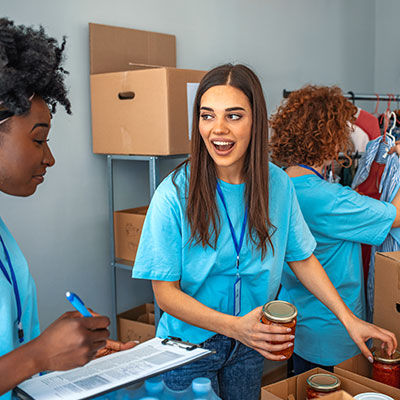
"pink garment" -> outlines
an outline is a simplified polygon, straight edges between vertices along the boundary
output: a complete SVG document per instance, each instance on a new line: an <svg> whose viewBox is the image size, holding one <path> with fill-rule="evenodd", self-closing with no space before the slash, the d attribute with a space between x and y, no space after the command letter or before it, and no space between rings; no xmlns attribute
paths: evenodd
<svg viewBox="0 0 400 400"><path fill-rule="evenodd" d="M359 109L359 114L355 122L355 124L365 131L367 134L370 140L376 139L380 135L380 131L379 124L377 117L366 111L361 109Z"/></svg>

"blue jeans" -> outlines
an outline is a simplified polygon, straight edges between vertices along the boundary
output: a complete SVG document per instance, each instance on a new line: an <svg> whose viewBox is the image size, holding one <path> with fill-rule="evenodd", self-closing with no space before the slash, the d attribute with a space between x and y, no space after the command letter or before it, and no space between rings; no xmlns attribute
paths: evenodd
<svg viewBox="0 0 400 400"><path fill-rule="evenodd" d="M215 335L203 343L203 347L212 350L217 351L199 360L188 364L163 374L163 378L166 385L173 390L184 390L189 386L194 378L201 377L206 377L211 380L213 389L218 396L225 400L258 400L260 391L264 360L263 356L254 350L235 340L220 334Z"/></svg>
<svg viewBox="0 0 400 400"><path fill-rule="evenodd" d="M314 368L321 368L326 370L330 372L333 372L334 366L326 366L310 362L310 361L304 359L295 353L293 353L292 359L293 365L293 369L294 375L297 375L307 371Z"/></svg>

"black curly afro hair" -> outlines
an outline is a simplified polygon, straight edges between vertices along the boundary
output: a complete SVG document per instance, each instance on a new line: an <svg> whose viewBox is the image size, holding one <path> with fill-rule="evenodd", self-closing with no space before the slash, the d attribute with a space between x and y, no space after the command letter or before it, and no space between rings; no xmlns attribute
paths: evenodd
<svg viewBox="0 0 400 400"><path fill-rule="evenodd" d="M30 98L33 94L42 98L49 106L52 113L56 112L56 104L59 103L64 106L68 114L71 114L71 105L67 97L67 92L64 82L64 78L67 73L60 65L63 59L62 54L65 47L65 36L60 47L57 40L46 35L42 26L37 29L21 25L17 26L14 22L6 18L0 18L0 104L2 109L7 111L10 115L21 115L27 113L31 106Z"/></svg>

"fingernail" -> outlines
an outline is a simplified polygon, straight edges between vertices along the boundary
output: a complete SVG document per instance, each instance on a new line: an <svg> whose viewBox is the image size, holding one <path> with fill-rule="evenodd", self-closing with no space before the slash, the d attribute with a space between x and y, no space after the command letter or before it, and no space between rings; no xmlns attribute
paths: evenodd
<svg viewBox="0 0 400 400"><path fill-rule="evenodd" d="M295 338L295 336L294 335L290 335L289 337L291 340Z"/></svg>
<svg viewBox="0 0 400 400"><path fill-rule="evenodd" d="M370 363L373 363L373 358L374 357L370 356L369 355L368 360Z"/></svg>
<svg viewBox="0 0 400 400"><path fill-rule="evenodd" d="M287 328L287 332L291 332L292 331L291 328Z"/></svg>
<svg viewBox="0 0 400 400"><path fill-rule="evenodd" d="M287 348L294 346L293 345L293 343L289 343L287 346Z"/></svg>
<svg viewBox="0 0 400 400"><path fill-rule="evenodd" d="M281 360L285 360L286 358L287 357L282 355L280 358Z"/></svg>
<svg viewBox="0 0 400 400"><path fill-rule="evenodd" d="M141 343L137 340L132 341L137 344Z"/></svg>

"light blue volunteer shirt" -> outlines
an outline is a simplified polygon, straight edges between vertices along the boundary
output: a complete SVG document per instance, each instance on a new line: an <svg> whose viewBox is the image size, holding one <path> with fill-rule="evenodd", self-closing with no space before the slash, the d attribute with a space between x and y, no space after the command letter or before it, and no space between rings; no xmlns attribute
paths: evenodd
<svg viewBox="0 0 400 400"><path fill-rule="evenodd" d="M350 188L327 182L315 175L303 175L305 176L291 178L296 190L297 197L304 217L317 242L314 254L322 265L347 306L360 318L365 319L365 295L360 243L375 245L382 243L388 234L396 214L396 209L392 204L379 201L359 194ZM338 319L298 281L288 266L285 265L282 282L283 288L278 298L294 303L298 310L298 321L295 338L295 353L311 362L324 365L335 365L361 352Z"/></svg>
<svg viewBox="0 0 400 400"><path fill-rule="evenodd" d="M23 326L25 343L37 337L40 333L39 323L37 309L36 288L25 258L11 234L1 218L0 219L0 234L7 248L16 277L20 296L22 313L21 320ZM0 357L15 349L21 345L18 339L16 322L17 320L17 309L16 302L12 285L8 281L0 269ZM0 243L0 258L11 277L9 267L6 259L3 248ZM12 398L11 391L0 397L1 400L8 400Z"/></svg>
<svg viewBox="0 0 400 400"><path fill-rule="evenodd" d="M227 314L233 314L233 288L236 277L236 254L225 210L218 195L216 199L221 221L221 229L216 248L188 245L190 233L185 213L186 206L185 189L187 178L183 168L178 172L176 183L180 190L178 195L170 174L158 187L151 202L144 224L133 270L133 278L169 281L180 280L181 290L209 307ZM285 172L270 163L270 202L270 219L276 230L272 237L274 255L270 249L263 261L260 253L246 235L240 254L240 272L242 279L241 316L255 308L275 298L280 284L284 261L296 261L308 258L315 248L315 242L301 214L293 186ZM159 337L175 336L194 343L201 343L216 333L188 324L164 312L156 332ZM221 186L236 235L239 238L244 215L244 198L245 184L234 185L220 181Z"/></svg>

